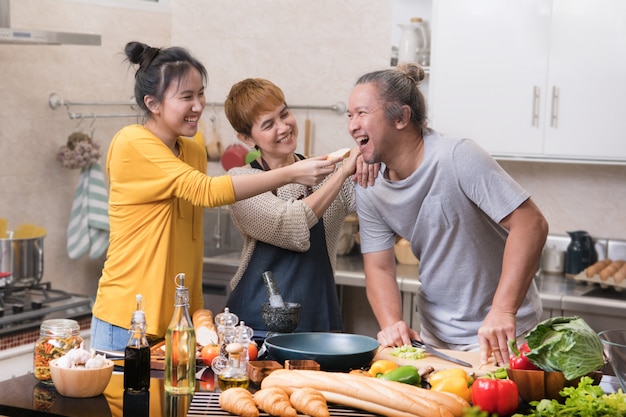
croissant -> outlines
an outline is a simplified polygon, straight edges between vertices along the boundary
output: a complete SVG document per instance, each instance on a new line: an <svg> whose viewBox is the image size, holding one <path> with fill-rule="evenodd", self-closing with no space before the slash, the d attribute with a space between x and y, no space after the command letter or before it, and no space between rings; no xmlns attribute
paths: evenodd
<svg viewBox="0 0 626 417"><path fill-rule="evenodd" d="M227 389L220 393L219 400L219 404L222 409L236 415L243 417L259 417L259 412L252 395L248 390L240 387L236 387Z"/></svg>
<svg viewBox="0 0 626 417"><path fill-rule="evenodd" d="M254 401L259 408L267 413L277 417L297 417L297 411L291 404L288 394L283 389L276 387L269 387L269 388L258 390L254 395Z"/></svg>
<svg viewBox="0 0 626 417"><path fill-rule="evenodd" d="M291 403L296 410L312 417L329 417L330 415L326 399L321 392L315 389L306 387L293 390L290 396Z"/></svg>

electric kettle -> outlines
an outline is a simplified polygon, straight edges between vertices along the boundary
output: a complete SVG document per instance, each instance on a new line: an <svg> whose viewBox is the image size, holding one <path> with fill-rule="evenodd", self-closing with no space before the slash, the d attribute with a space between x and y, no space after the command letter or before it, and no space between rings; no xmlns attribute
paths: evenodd
<svg viewBox="0 0 626 417"><path fill-rule="evenodd" d="M576 275L582 271L587 267L597 262L597 254L595 250L593 240L589 234L585 231L568 231L571 240L567 248L566 257L565 274L571 276Z"/></svg>

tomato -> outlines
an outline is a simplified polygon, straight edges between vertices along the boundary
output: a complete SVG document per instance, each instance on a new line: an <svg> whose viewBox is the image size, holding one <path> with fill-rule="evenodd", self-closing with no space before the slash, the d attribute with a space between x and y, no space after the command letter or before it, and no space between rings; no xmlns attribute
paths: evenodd
<svg viewBox="0 0 626 417"><path fill-rule="evenodd" d="M258 355L258 347L256 343L251 341L248 347L248 357L250 361L253 361L257 359Z"/></svg>
<svg viewBox="0 0 626 417"><path fill-rule="evenodd" d="M495 379L483 377L476 379L472 385L471 392L471 401L473 405L490 414L496 413L501 416L508 416L513 414L517 410L519 399L519 391L517 385L513 380L507 379Z"/></svg>
<svg viewBox="0 0 626 417"><path fill-rule="evenodd" d="M215 391L215 374L211 368L206 368L202 374L200 380L200 391Z"/></svg>
<svg viewBox="0 0 626 417"><path fill-rule="evenodd" d="M210 366L211 366L212 362L215 357L219 356L220 352L220 348L219 345L216 345L210 344L203 347L200 354L202 360L205 365Z"/></svg>

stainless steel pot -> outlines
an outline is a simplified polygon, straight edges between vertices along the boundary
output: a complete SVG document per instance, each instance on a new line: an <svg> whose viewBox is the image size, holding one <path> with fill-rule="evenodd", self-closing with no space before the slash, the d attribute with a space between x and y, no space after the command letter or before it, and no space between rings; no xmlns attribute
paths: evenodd
<svg viewBox="0 0 626 417"><path fill-rule="evenodd" d="M34 238L26 238L20 239L6 238L0 239L0 287L24 287L33 285L39 283L43 275L44 253L43 240L45 236Z"/></svg>

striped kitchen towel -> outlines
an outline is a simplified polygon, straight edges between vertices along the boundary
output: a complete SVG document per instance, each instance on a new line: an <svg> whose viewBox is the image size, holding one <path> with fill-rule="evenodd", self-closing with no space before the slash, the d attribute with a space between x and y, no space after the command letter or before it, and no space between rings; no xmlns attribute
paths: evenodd
<svg viewBox="0 0 626 417"><path fill-rule="evenodd" d="M67 231L67 249L70 259L78 259L88 251L90 259L96 259L106 252L109 244L108 190L105 185L104 176L100 164L96 163L84 168L81 172L71 211L70 220Z"/></svg>

